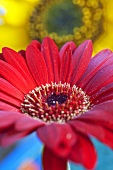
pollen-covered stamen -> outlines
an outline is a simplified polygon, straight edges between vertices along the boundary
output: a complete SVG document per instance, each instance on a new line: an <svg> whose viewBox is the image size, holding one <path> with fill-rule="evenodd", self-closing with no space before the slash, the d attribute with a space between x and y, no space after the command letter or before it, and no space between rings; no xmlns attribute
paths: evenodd
<svg viewBox="0 0 113 170"><path fill-rule="evenodd" d="M75 85L71 87L70 84L66 83L62 84L61 81L59 84L53 83L44 85L37 87L28 93L24 98L24 100L22 104L21 105L21 111L26 114L34 118L35 119L41 119L46 122L61 122L59 123L65 122L72 119L77 116L81 115L82 114L88 110L90 106L90 101L88 96L83 92L81 88L76 87Z"/></svg>

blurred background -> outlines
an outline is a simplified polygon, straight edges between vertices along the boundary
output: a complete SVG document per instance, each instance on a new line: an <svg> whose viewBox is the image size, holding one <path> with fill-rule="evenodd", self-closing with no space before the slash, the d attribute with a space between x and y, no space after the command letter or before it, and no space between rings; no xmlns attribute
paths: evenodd
<svg viewBox="0 0 113 170"><path fill-rule="evenodd" d="M92 39L94 46L94 54L104 48L109 48L113 51L113 35L112 31L113 27L113 0L49 0L0 0L0 51L2 51L2 47L7 46L16 50L17 51L23 49L25 49L31 40L36 39L41 42L45 36L49 36L54 39L57 44L60 48L65 42L73 40L78 46L82 42L87 39ZM42 154L43 146L39 139L38 140L34 132L33 134L23 139L16 143L12 146L8 148L0 148L0 170L42 170L41 158ZM98 154L98 162L96 170L113 170L113 154L112 150L107 147L96 140L97 139L92 138L94 144L97 150ZM83 170L83 167L71 164L71 170Z"/></svg>
<svg viewBox="0 0 113 170"><path fill-rule="evenodd" d="M46 36L50 35L49 36L55 40L59 47L67 41L71 40L75 41L77 45L86 39L92 39L94 46L94 51L97 52L102 49L107 47L108 48L113 49L113 36L112 32L113 22L113 0L54 0L0 0L0 50L3 46L7 46L15 49L16 50L25 49L28 44L32 39L36 39L40 41Z"/></svg>
<svg viewBox="0 0 113 170"><path fill-rule="evenodd" d="M12 146L8 148L0 148L0 170L42 170L42 161L41 163L42 156L43 146L39 139L37 137L35 133L32 134L22 139L18 142L16 143ZM109 148L100 142L93 138L91 138L95 147L97 151L98 156L98 160L97 165L95 170L112 170L113 168L113 151ZM81 165L73 164L75 163L70 163L70 170L85 170Z"/></svg>

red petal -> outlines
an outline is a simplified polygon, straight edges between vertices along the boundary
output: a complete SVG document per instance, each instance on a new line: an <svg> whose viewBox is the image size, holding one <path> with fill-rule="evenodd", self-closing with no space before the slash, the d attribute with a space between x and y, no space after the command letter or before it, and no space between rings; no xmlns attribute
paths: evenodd
<svg viewBox="0 0 113 170"><path fill-rule="evenodd" d="M84 88L91 79L102 67L106 65L106 63L111 57L111 55L109 54L113 53L109 50L107 49L100 51L96 56L92 58L85 72L77 84L79 87Z"/></svg>
<svg viewBox="0 0 113 170"><path fill-rule="evenodd" d="M77 118L78 120L93 121L100 122L104 122L113 124L113 101L108 101L110 102L105 102L103 103L92 107L92 109L87 112L84 114L83 114Z"/></svg>
<svg viewBox="0 0 113 170"><path fill-rule="evenodd" d="M2 78L0 78L0 91L2 91L2 92L12 96L20 100L22 100L24 97L23 93L22 93L16 88L11 84L9 82Z"/></svg>
<svg viewBox="0 0 113 170"><path fill-rule="evenodd" d="M90 99L94 105L98 104L99 103L106 102L104 101L112 100L113 98L113 83L111 83L107 85L102 88L96 93L92 96L91 97Z"/></svg>
<svg viewBox="0 0 113 170"><path fill-rule="evenodd" d="M26 58L28 65L33 77L37 83L38 85L45 84L48 82L48 75L46 65L43 57L40 51L35 46L31 45L30 44L27 48L26 53Z"/></svg>
<svg viewBox="0 0 113 170"><path fill-rule="evenodd" d="M1 133L0 134L3 134L0 137L0 141L1 145L6 146L7 146L15 142L27 134L28 132L17 133L19 132L15 130L14 125L16 121L22 117L23 117L25 116L17 112L12 112L0 111L0 129Z"/></svg>
<svg viewBox="0 0 113 170"><path fill-rule="evenodd" d="M18 131L31 131L29 132L33 131L38 128L44 125L45 125L45 123L39 120L35 120L32 118L28 116L23 116L22 118L18 120L15 124L15 129Z"/></svg>
<svg viewBox="0 0 113 170"><path fill-rule="evenodd" d="M0 131L4 129L2 128L5 128L13 124L14 124L14 122L18 120L20 118L22 117L20 116L25 116L17 112L10 112L4 111L0 111Z"/></svg>
<svg viewBox="0 0 113 170"><path fill-rule="evenodd" d="M60 58L60 62L61 60L60 65L60 81L63 83L68 82L66 83L70 82L70 78L72 73L72 50L70 45L69 44L63 53L62 51L62 56Z"/></svg>
<svg viewBox="0 0 113 170"><path fill-rule="evenodd" d="M44 39L42 43L41 50L41 51L44 57L47 67L49 78L48 76L49 80L49 84L51 82L55 82L57 83L59 82L59 78L60 64L59 55L58 48L54 42L53 41L53 40L48 37L47 37L45 38Z"/></svg>
<svg viewBox="0 0 113 170"><path fill-rule="evenodd" d="M81 132L87 135L91 135L95 137L99 140L105 144L106 144L112 148L113 148L113 136L111 131L112 129L111 130L109 125L109 131L105 126L104 128L105 122L102 122L101 120L101 122L93 120L89 121L89 123L86 119L86 122L77 120L74 121L70 122L70 123L75 130L76 131ZM112 125L113 127L113 122Z"/></svg>
<svg viewBox="0 0 113 170"><path fill-rule="evenodd" d="M112 100L110 101L109 101L99 104L95 106L93 106L93 109L94 111L99 110L105 112L105 114L108 114L108 119L107 119L107 116L106 119L109 120L110 122L109 118L110 119L113 121L112 117L113 115L113 100ZM104 114L103 112L102 114ZM100 112L100 114L101 114L101 113Z"/></svg>
<svg viewBox="0 0 113 170"><path fill-rule="evenodd" d="M0 53L0 60L4 60L5 61L4 57L2 53Z"/></svg>
<svg viewBox="0 0 113 170"><path fill-rule="evenodd" d="M32 45L39 49L40 51L41 47L41 44L36 40L32 40L30 44L31 45Z"/></svg>
<svg viewBox="0 0 113 170"><path fill-rule="evenodd" d="M0 110L9 111L15 111L19 112L20 110L13 106L11 106L11 105L0 101Z"/></svg>
<svg viewBox="0 0 113 170"><path fill-rule="evenodd" d="M66 170L67 168L67 161L61 158L60 158L57 156L46 147L44 148L43 157L43 166L44 170Z"/></svg>
<svg viewBox="0 0 113 170"><path fill-rule="evenodd" d="M87 95L91 96L93 94L106 85L112 82L113 80L113 64L109 64L111 65L108 65L102 68L90 81L84 89L86 91Z"/></svg>
<svg viewBox="0 0 113 170"><path fill-rule="evenodd" d="M109 92L113 92L113 83L111 83L103 87L98 91L91 96L90 100L92 101L95 100L99 100L95 98L101 98L99 97L103 96Z"/></svg>
<svg viewBox="0 0 113 170"><path fill-rule="evenodd" d="M26 57L25 50L21 50L17 52L20 54L25 60Z"/></svg>
<svg viewBox="0 0 113 170"><path fill-rule="evenodd" d="M29 71L25 61L24 59L20 54L9 48L4 48L2 49L5 60L17 70L18 70L18 72L22 75L29 85L30 89L30 90L34 88L35 86L36 88L36 84L35 84L33 79Z"/></svg>
<svg viewBox="0 0 113 170"><path fill-rule="evenodd" d="M101 140L103 143L107 145L113 149L113 129L112 131L106 128L104 128L104 131L105 135L103 141ZM112 125L113 127L113 124Z"/></svg>
<svg viewBox="0 0 113 170"><path fill-rule="evenodd" d="M63 56L65 51L66 50L69 45L72 51L72 53L75 51L76 47L75 43L72 41L65 43L60 50L60 56Z"/></svg>
<svg viewBox="0 0 113 170"><path fill-rule="evenodd" d="M103 107L103 110L100 110L98 108L94 110L92 110L84 114L77 118L80 120L84 120L85 119L87 121L91 120L96 121L101 121L108 122L111 123L109 122L113 123L113 111L111 114L108 110L108 113L106 110L105 112Z"/></svg>
<svg viewBox="0 0 113 170"><path fill-rule="evenodd" d="M2 135L2 138L0 138L0 145L4 146L5 147L9 146L13 144L20 139L28 134L29 133L24 132L18 133L17 131L13 130L9 130L11 129L7 130L7 132Z"/></svg>
<svg viewBox="0 0 113 170"><path fill-rule="evenodd" d="M88 134L95 136L96 138L100 138L104 137L104 131L102 127L97 124L98 125L96 125L92 123L91 124L88 122L81 121L76 119L77 120L71 121L70 120L70 124L74 129L87 135L90 135Z"/></svg>
<svg viewBox="0 0 113 170"><path fill-rule="evenodd" d="M47 126L42 127L37 130L38 135L42 141L43 141L45 145L53 150L56 154L61 156L64 157L68 155L69 154L72 147L75 144L76 140L77 140L75 135L71 128L68 124L59 124L53 123L55 124L51 124Z"/></svg>
<svg viewBox="0 0 113 170"><path fill-rule="evenodd" d="M85 71L90 61L92 53L92 42L90 40L86 40L88 41L83 42L75 51L73 55L73 74L71 79L71 83L73 84L77 84L76 83L80 78Z"/></svg>
<svg viewBox="0 0 113 170"><path fill-rule="evenodd" d="M104 127L110 131L112 132L113 130L113 123L103 122L102 125ZM97 123L100 125L101 125L101 122Z"/></svg>
<svg viewBox="0 0 113 170"><path fill-rule="evenodd" d="M5 94L1 92L0 93L0 100L2 100L7 103L10 103L11 105L15 105L15 106L20 108L21 104L21 101L18 100Z"/></svg>
<svg viewBox="0 0 113 170"><path fill-rule="evenodd" d="M22 92L24 93L28 93L29 91L29 87L30 89L29 85L20 73L13 67L9 64L5 62L0 60L0 75L1 75L12 84L18 89Z"/></svg>
<svg viewBox="0 0 113 170"><path fill-rule="evenodd" d="M78 134L78 140L74 147L73 148L71 152L71 154L69 158L70 160L75 162L78 163L83 164L84 167L89 169L94 168L96 163L97 157L96 152L92 143L89 138L85 135L81 134Z"/></svg>
<svg viewBox="0 0 113 170"><path fill-rule="evenodd" d="M100 103L102 103L113 99L113 91L108 93L107 93L100 96L94 100L93 99L93 104L96 105Z"/></svg>

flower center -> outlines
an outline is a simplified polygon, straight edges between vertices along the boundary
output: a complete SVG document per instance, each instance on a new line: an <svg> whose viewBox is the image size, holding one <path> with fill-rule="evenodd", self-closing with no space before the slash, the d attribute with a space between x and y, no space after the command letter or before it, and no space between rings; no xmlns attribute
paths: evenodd
<svg viewBox="0 0 113 170"><path fill-rule="evenodd" d="M57 104L61 104L65 102L66 102L67 98L67 95L60 93L57 95L56 93L52 93L47 99L48 106L55 105L56 105L57 101L59 103Z"/></svg>
<svg viewBox="0 0 113 170"><path fill-rule="evenodd" d="M28 31L31 38L32 39L37 39L41 41L45 36L49 36L60 46L61 46L66 42L71 40L76 41L77 45L78 45L86 39L90 38L90 39L94 40L100 35L103 33L103 23L104 18L103 11L103 6L101 1L99 0L41 0L34 9L30 17L29 23L28 26Z"/></svg>
<svg viewBox="0 0 113 170"><path fill-rule="evenodd" d="M53 3L52 2L51 7L47 8L45 12L47 14L47 18L43 17L44 21L44 26L48 32L49 33L54 32L54 31L60 36L64 35L64 34L68 35L73 33L73 28L76 27L80 27L82 24L83 23L81 19L83 16L81 8L77 5L74 6L72 2L68 0L64 0L66 1L62 1L59 3Z"/></svg>
<svg viewBox="0 0 113 170"><path fill-rule="evenodd" d="M58 84L54 83L38 86L40 87L37 87L31 91L26 95L25 95L23 103L21 105L21 112L30 116L34 118L35 119L40 119L46 122L57 122L62 123L72 119L82 114L88 110L90 106L90 103L89 96L86 95L85 92L83 92L81 88L76 87L75 85L71 87L70 84L66 83L62 84L61 82Z"/></svg>

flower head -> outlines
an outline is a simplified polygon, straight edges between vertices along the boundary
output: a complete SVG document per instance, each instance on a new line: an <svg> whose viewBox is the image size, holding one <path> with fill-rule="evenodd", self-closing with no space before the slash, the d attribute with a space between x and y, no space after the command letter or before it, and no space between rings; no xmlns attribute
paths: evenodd
<svg viewBox="0 0 113 170"><path fill-rule="evenodd" d="M68 42L59 50L53 40L48 37L45 37L41 45L38 41L32 41L25 51L16 52L9 48L4 47L0 56L0 102L0 143L3 145L8 145L29 134L35 131L45 145L43 156L44 166L45 169L50 170L52 165L56 165L56 169L65 170L67 160L82 164L87 168L94 168L96 161L96 152L90 139L89 134L95 137L102 142L113 148L113 136L112 132L113 126L113 80L113 53L107 49L100 51L95 57L91 58L92 54L92 42L88 40L84 42L78 47L72 41ZM54 164L49 164L50 160L54 162Z"/></svg>
<svg viewBox="0 0 113 170"><path fill-rule="evenodd" d="M31 14L31 18L30 16L28 31L29 29L30 37L33 39L37 39L42 40L44 36L49 36L54 39L56 43L60 46L61 46L67 41L71 40L76 41L77 45L84 41L85 39L89 38L93 40L93 41L103 33L103 23L104 19L103 4L100 0L94 1L96 0L79 0L81 1L73 0L63 0L57 1L59 0L54 0L54 2L51 0L47 0L45 1L43 0L38 3Z"/></svg>
<svg viewBox="0 0 113 170"><path fill-rule="evenodd" d="M107 47L113 49L112 39L113 15L112 8L113 10L113 2L105 0L46 0L25 0L21 1L11 0L10 1L4 0L0 0L0 35L1 39L0 43L0 47L9 46L17 50L24 49L29 42L34 39L40 40L40 43L44 37L47 36L51 37L57 44L60 48L65 42L73 40L78 45L82 43L85 39L91 39L94 43L95 49L94 47L95 53L101 49L105 48L107 43ZM24 38L19 39L23 36ZM19 12L21 8L21 13Z"/></svg>

